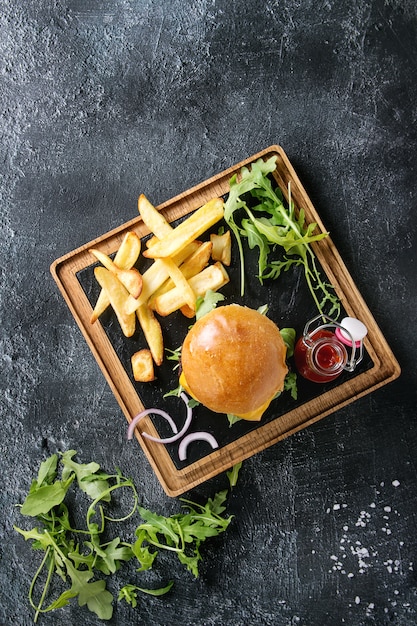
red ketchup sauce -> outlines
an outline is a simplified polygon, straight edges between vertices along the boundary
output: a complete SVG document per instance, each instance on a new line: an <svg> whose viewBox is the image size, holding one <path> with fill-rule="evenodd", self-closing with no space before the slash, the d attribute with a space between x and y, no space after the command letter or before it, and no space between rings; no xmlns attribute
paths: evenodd
<svg viewBox="0 0 417 626"><path fill-rule="evenodd" d="M347 360L347 353L345 348L341 342L336 338L334 333L328 330L321 329L306 336L302 336L298 341L295 347L294 354L295 365L299 373L305 378L314 382L321 383L333 380L339 376L343 371Z"/></svg>

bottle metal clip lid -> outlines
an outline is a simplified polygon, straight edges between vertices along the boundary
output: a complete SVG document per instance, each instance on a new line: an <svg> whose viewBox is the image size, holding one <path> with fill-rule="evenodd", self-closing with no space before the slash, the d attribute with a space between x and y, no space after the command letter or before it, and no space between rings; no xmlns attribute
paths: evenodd
<svg viewBox="0 0 417 626"><path fill-rule="evenodd" d="M312 334L320 330L327 328L333 329L337 339L346 346L351 348L350 355L344 367L344 369L350 372L354 371L355 367L363 360L363 340L367 333L367 328L361 321L351 317L346 317L339 323L327 316L322 314L317 316L309 321L305 327L303 333L306 343L315 341L310 333L310 327L317 321L322 320L327 322L320 325L314 330ZM357 351L359 355L355 358Z"/></svg>

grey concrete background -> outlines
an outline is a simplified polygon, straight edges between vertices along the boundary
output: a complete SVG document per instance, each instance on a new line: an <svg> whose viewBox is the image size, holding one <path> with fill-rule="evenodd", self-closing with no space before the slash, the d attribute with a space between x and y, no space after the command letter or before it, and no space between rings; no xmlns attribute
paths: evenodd
<svg viewBox="0 0 417 626"><path fill-rule="evenodd" d="M404 373L399 380L245 462L229 507L236 517L228 533L205 548L201 577L197 581L171 560L162 561L157 577L176 579L174 590L165 598L142 597L136 609L118 604L110 624L206 626L258 626L409 625L417 623L416 573L416 285L416 178L417 14L414 0L297 1L151 0L2 0L0 10L1 218L1 422L0 625L27 626L34 616L27 600L28 586L40 559L11 527L23 523L18 508L41 461L55 450L77 449L80 461L97 460L107 472L119 466L136 480L144 505L161 513L175 512L179 504L164 493L143 455L125 445L126 421L50 275L52 260L136 216L137 195L143 191L156 205L275 142L283 145L364 297L400 361ZM68 608L41 618L39 624L95 625L101 621L72 602ZM223 475L193 491L193 498L204 498L227 484ZM129 582L130 573L120 574L123 584Z"/></svg>

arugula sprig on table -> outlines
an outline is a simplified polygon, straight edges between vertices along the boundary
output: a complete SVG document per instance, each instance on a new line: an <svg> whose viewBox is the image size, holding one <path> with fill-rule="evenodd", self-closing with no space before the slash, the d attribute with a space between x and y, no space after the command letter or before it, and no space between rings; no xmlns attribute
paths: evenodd
<svg viewBox="0 0 417 626"><path fill-rule="evenodd" d="M133 551L141 565L141 571L151 568L158 551L150 551L148 546L174 552L180 561L194 576L198 578L198 566L201 559L200 549L201 543L209 537L214 537L226 530L233 517L223 518L222 514L225 510L224 502L227 496L227 490L215 494L214 499L209 499L204 507L188 500L182 499L188 509L188 513L181 513L166 517L153 513L139 506L140 515L146 521L136 529L137 540L133 547Z"/></svg>
<svg viewBox="0 0 417 626"><path fill-rule="evenodd" d="M226 530L233 517L222 517L227 491L220 492L204 506L185 500L189 511L168 517L157 515L138 505L138 495L134 483L118 470L112 476L103 472L97 463L82 464L74 461L75 451L71 450L60 455L54 454L41 463L37 476L32 482L28 493L20 509L21 513L36 520L36 526L29 530L13 527L27 540L31 540L33 549L45 552L41 562L33 577L29 590L29 601L35 612L35 623L41 614L66 606L72 598L77 598L80 606L85 605L101 619L109 620L113 613L113 595L107 590L105 577L116 573L127 562L137 558L140 566L139 571L151 568L157 552L151 553L148 546L170 549L174 548L180 561L197 577L199 561L201 560L200 547L203 541ZM84 528L74 528L71 512L65 501L71 488L80 490L90 500L84 518ZM115 522L122 523L138 513L145 521L136 528L137 539L132 543L121 540L119 536L109 539L109 524ZM129 583L119 590L118 601L125 601L136 607L138 592L161 597L171 589L173 582L169 580L168 584L157 589L148 589ZM129 511L120 517L111 517L105 510L114 506L113 496L119 489L129 489L133 502ZM54 575L60 578L68 587L54 600L49 601ZM44 582L38 600L34 599L43 578ZM165 536L163 529L171 529Z"/></svg>
<svg viewBox="0 0 417 626"><path fill-rule="evenodd" d="M338 317L340 310L340 303L331 286L322 279L316 264L316 258L310 244L326 237L328 232L315 234L317 223L306 224L304 210L300 207L297 217L289 188L288 206L284 205L282 191L271 183L270 175L276 170L276 156L265 161L260 159L253 163L250 168L242 167L239 175L234 175L229 182L230 190L225 205L225 219L236 238L240 256L241 282L241 296L245 293L245 259L242 238L246 239L250 249L259 248L258 265L258 276L261 282L269 278L275 279L292 267L302 266L307 284L319 313L323 314L325 305L331 306L328 314ZM278 245L285 251L285 257L271 260L271 254Z"/></svg>
<svg viewBox="0 0 417 626"><path fill-rule="evenodd" d="M107 521L124 521L133 515L137 506L137 493L132 481L119 473L109 475L101 471L98 463L80 464L74 461L75 450L64 452L60 459L54 454L41 464L37 478L33 480L21 509L22 514L36 519L39 525L27 531L14 527L26 540L32 540L32 547L36 550L44 550L44 556L30 586L29 601L35 612L35 623L40 614L65 606L71 598L77 597L80 607L85 605L102 619L110 619L113 610L112 606L113 596L106 588L105 579L90 581L97 573L110 574L118 570L123 562L130 560L133 555L131 546L117 538L103 544L101 538ZM85 529L72 528L69 509L64 501L73 483L92 500L85 517ZM105 515L102 503L110 503L112 492L127 487L132 493L134 502L131 511L126 515L116 520ZM70 586L56 600L45 606L54 573ZM39 601L35 602L35 589L45 567L46 579ZM81 542L77 540L79 536L83 538ZM58 469L62 470L59 478Z"/></svg>

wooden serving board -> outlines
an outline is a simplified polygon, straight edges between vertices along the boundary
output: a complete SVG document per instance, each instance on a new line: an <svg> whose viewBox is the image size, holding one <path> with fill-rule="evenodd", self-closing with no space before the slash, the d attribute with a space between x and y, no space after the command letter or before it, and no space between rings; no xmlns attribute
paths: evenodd
<svg viewBox="0 0 417 626"><path fill-rule="evenodd" d="M283 395L272 403L269 411L260 422L252 423L242 421L230 427L225 416L213 414L197 407L197 428L213 429L220 445L213 451L203 443L185 463L179 461L176 450L146 439L136 430L136 437L168 496L177 496L277 442L395 379L400 375L400 367L376 322L366 305L329 236L312 246L322 270L340 298L345 314L360 319L369 330L364 342L366 359L353 375L344 374L332 384L320 385L309 383L298 377L299 397L297 401ZM170 390L172 363L164 364L155 383L138 384L134 381L130 369L129 355L145 345L139 334L128 340L122 337L111 311L106 312L98 323L90 324L90 317L98 291L92 279L95 261L88 249L95 247L110 255L116 252L126 232L133 230L142 238L150 234L139 216L56 260L50 267L53 276L129 423L143 408L160 407L175 411L180 429L185 413L179 398L164 399L164 394ZM305 210L307 222L317 222L319 232L326 229L281 146L271 146L157 207L171 223L180 220L215 196L224 196L229 192L229 179L243 167L260 158L267 159L274 155L277 159L276 180L286 198L289 181L294 205ZM302 277L287 272L285 276L262 287L253 276L248 282L248 294L244 300L238 295L240 290L237 253L235 252L231 270L231 281L225 290L227 303L235 301L255 308L266 302L270 308L268 314L278 325L295 327L299 335L305 323L317 314L310 295L301 287ZM180 346L191 321L174 317L161 320L167 347L173 350ZM163 429L151 416L143 420L143 430L155 435L164 436ZM133 440L132 454L138 453Z"/></svg>

